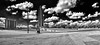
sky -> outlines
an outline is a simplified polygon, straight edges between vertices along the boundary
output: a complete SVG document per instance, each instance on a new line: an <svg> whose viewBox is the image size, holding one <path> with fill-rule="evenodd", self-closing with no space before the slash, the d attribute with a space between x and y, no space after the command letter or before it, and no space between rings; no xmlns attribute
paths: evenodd
<svg viewBox="0 0 100 45"><path fill-rule="evenodd" d="M46 7L52 7L56 6L56 5L58 2L58 0L16 0L15 2L11 2L8 0L0 0L0 7L10 5L23 2L26 1L28 1L34 3L35 7L38 7L38 5L45 4L48 6ZM86 0L76 0L79 2L77 2L79 6L86 5L90 5L94 2L98 2L98 0L90 0L92 1ZM85 7L84 6L84 8L85 8Z"/></svg>
<svg viewBox="0 0 100 45"><path fill-rule="evenodd" d="M59 1L60 0L18 0L14 1L4 0L0 0L0 15L6 15L9 13L5 14L5 13L4 9L8 7L6 6L9 6L15 4L21 3L25 1L26 1L30 2L34 4L34 8L31 9L36 10L37 10L40 4L41 5L46 5L47 10L48 8L52 8L55 9L56 8ZM94 15L93 14L96 12L94 11L99 11L100 13L100 8L93 8L92 5L97 2L98 4L96 5L100 6L100 2L97 0L90 0L92 1L88 0L77 0L76 4L74 8L70 8L71 11L74 12L84 12L85 14L86 15L82 17L88 16L88 14ZM65 19L72 20L82 20L82 18L78 19L70 19L67 15L66 17L66 12L62 13L57 13L60 15L55 15L61 18L62 19L67 20ZM87 19L88 20L92 20L100 17L98 16L99 17L95 17ZM50 14L45 17L52 17L52 14ZM56 9L55 11L57 11ZM66 5L65 4L65 6L66 6ZM59 7L59 6L58 5L58 7ZM68 9L69 9L69 8L68 7ZM4 11L4 12L3 13L3 11ZM19 17L19 16L18 15L18 17ZM72 15L72 17L73 17L73 16Z"/></svg>
<svg viewBox="0 0 100 45"><path fill-rule="evenodd" d="M20 3L25 2L23 1L28 1L33 3L35 5L34 7L36 10L38 6L41 5L45 4L49 7L54 6L55 6L58 0L16 0L15 2L11 2L8 0L0 0L0 7L5 6L5 7L9 5ZM48 5L49 5L50 6L48 6Z"/></svg>

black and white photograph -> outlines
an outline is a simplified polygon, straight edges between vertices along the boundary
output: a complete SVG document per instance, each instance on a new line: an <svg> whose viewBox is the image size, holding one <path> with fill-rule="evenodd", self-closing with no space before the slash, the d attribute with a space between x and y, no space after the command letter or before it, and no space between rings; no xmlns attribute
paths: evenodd
<svg viewBox="0 0 100 45"><path fill-rule="evenodd" d="M98 0L0 0L0 45L100 45L100 1Z"/></svg>

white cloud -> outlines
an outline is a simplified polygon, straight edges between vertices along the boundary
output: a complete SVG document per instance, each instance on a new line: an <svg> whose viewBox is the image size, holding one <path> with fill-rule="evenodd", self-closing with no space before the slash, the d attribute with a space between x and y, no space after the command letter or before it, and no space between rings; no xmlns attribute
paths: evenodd
<svg viewBox="0 0 100 45"><path fill-rule="evenodd" d="M62 7L60 8L66 9L74 7L76 3L76 0L59 0L57 6L58 7ZM74 5L73 6L73 4L74 4Z"/></svg>
<svg viewBox="0 0 100 45"><path fill-rule="evenodd" d="M100 15L100 13L96 11L95 14L92 15L90 14L89 13L87 17L89 18L94 17L98 17L96 16Z"/></svg>
<svg viewBox="0 0 100 45"><path fill-rule="evenodd" d="M56 7L55 8L55 12L58 13L59 13L66 10L63 9L68 9L65 11L69 11L69 9L75 7L76 3L76 0L59 0Z"/></svg>
<svg viewBox="0 0 100 45"><path fill-rule="evenodd" d="M77 19L79 18L75 16L71 16L68 18L73 19Z"/></svg>
<svg viewBox="0 0 100 45"><path fill-rule="evenodd" d="M59 18L60 17L53 16L48 18L47 18L43 21L49 21L58 20Z"/></svg>
<svg viewBox="0 0 100 45"><path fill-rule="evenodd" d="M32 10L29 12L22 12L23 17L24 19L28 19L29 16L29 19L36 19L37 18L36 14L37 10ZM28 16L28 17L27 18L27 16Z"/></svg>
<svg viewBox="0 0 100 45"><path fill-rule="evenodd" d="M30 16L25 16L22 18L27 19L36 19L37 17L38 16L28 15Z"/></svg>
<svg viewBox="0 0 100 45"><path fill-rule="evenodd" d="M27 16L28 13L24 12L22 12L23 17L24 16Z"/></svg>
<svg viewBox="0 0 100 45"><path fill-rule="evenodd" d="M75 12L71 15L74 16L84 16L84 13L82 12L75 13L77 12Z"/></svg>
<svg viewBox="0 0 100 45"><path fill-rule="evenodd" d="M51 9L49 8L45 10L48 10L44 12L51 12L51 10L54 12L58 13L62 13L68 11L70 10L68 9L75 7L76 3L76 0L59 0L56 6L57 7L52 7Z"/></svg>
<svg viewBox="0 0 100 45"><path fill-rule="evenodd" d="M70 12L66 13L66 15L67 16L71 19L78 19L82 17L80 16L84 16L84 13L82 12L75 13L77 12L75 12L71 13L73 12Z"/></svg>
<svg viewBox="0 0 100 45"><path fill-rule="evenodd" d="M57 25L62 24L66 24L74 22L70 20L71 21L65 20L60 20L60 21L55 24Z"/></svg>
<svg viewBox="0 0 100 45"><path fill-rule="evenodd" d="M15 0L9 0L12 2L17 1Z"/></svg>
<svg viewBox="0 0 100 45"><path fill-rule="evenodd" d="M87 16L85 17L83 17L82 20L84 20L88 18Z"/></svg>
<svg viewBox="0 0 100 45"><path fill-rule="evenodd" d="M42 9L45 9L46 7L46 5L42 5Z"/></svg>
<svg viewBox="0 0 100 45"><path fill-rule="evenodd" d="M94 8L99 8L99 6L97 6L98 2L95 3L91 6Z"/></svg>
<svg viewBox="0 0 100 45"><path fill-rule="evenodd" d="M72 11L68 11L66 14L66 16L71 16L72 15Z"/></svg>
<svg viewBox="0 0 100 45"><path fill-rule="evenodd" d="M36 15L37 11L38 10L33 10L27 13L30 15Z"/></svg>
<svg viewBox="0 0 100 45"><path fill-rule="evenodd" d="M16 12L12 12L12 14L17 14L18 12L17 10Z"/></svg>
<svg viewBox="0 0 100 45"><path fill-rule="evenodd" d="M65 21L61 21L64 23L72 23L74 21L63 20Z"/></svg>
<svg viewBox="0 0 100 45"><path fill-rule="evenodd" d="M32 20L29 22L39 22L36 20Z"/></svg>
<svg viewBox="0 0 100 45"><path fill-rule="evenodd" d="M11 11L11 9L6 9L6 11Z"/></svg>
<svg viewBox="0 0 100 45"><path fill-rule="evenodd" d="M21 10L28 10L28 8L32 8L33 7L33 3L25 1L25 2L14 5L12 5L9 7L7 8L17 8Z"/></svg>
<svg viewBox="0 0 100 45"><path fill-rule="evenodd" d="M48 14L52 14L54 12L54 8L47 8L49 9L45 9L44 12L48 12Z"/></svg>

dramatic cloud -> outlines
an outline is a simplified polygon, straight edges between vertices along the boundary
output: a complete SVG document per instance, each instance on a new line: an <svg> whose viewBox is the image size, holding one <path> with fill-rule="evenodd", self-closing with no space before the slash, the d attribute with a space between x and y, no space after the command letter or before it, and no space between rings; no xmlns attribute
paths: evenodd
<svg viewBox="0 0 100 45"><path fill-rule="evenodd" d="M62 9L67 9L75 7L76 3L76 0L59 0L59 1L56 7L58 7Z"/></svg>
<svg viewBox="0 0 100 45"><path fill-rule="evenodd" d="M51 15L51 12L54 13L52 12L61 13L68 11L70 10L68 9L75 7L76 3L76 0L59 0L56 6L57 7L53 7L51 8L45 9L46 11L44 12L50 12Z"/></svg>

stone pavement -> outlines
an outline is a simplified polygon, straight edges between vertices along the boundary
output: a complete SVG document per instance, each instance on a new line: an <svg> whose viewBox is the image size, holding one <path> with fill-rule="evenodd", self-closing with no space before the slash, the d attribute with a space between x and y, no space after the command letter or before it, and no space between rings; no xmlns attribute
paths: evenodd
<svg viewBox="0 0 100 45"><path fill-rule="evenodd" d="M92 33L91 34L92 35L96 34L94 35L100 35L100 32L97 34L98 33L88 32L87 34L82 33L84 34L80 33L72 34L70 34L71 39L76 43L74 44L81 45L100 45L100 41L90 37L89 38L90 34L88 34L88 33ZM91 43L90 44L90 42L91 42ZM97 43L94 43L95 42Z"/></svg>
<svg viewBox="0 0 100 45"><path fill-rule="evenodd" d="M37 34L36 32L32 32L28 33L25 31L13 31L9 30L11 31L6 30L2 30L4 31L0 30L0 45L2 44L7 45L100 45L100 40L90 37L90 36L94 35L98 35L98 38L100 38L100 31L87 31L81 32L83 31L79 32L70 32L56 33L45 33Z"/></svg>

